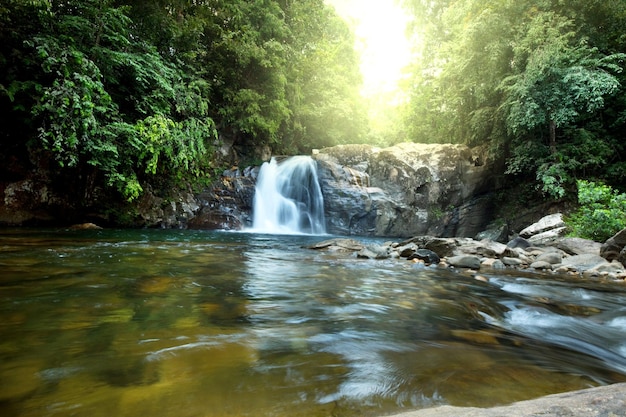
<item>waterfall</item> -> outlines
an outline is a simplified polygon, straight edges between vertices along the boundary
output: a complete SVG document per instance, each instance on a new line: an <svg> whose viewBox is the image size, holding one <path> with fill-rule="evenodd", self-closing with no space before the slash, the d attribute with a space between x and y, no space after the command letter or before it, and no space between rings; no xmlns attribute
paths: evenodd
<svg viewBox="0 0 626 417"><path fill-rule="evenodd" d="M295 156L279 162L274 158L262 165L257 179L253 210L253 231L264 233L289 234L325 234L325 223L323 198L317 176L317 169L316 162L309 156Z"/></svg>

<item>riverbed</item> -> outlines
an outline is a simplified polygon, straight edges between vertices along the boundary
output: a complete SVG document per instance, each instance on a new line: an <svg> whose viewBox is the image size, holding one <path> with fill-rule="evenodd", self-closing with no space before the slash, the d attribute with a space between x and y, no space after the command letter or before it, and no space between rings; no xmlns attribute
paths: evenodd
<svg viewBox="0 0 626 417"><path fill-rule="evenodd" d="M314 251L304 248L329 236L283 235L225 232L156 230L0 229L0 414L4 416L205 416L373 416L440 405L488 407L560 392L626 381L626 284L516 271L483 272L486 282L456 271L414 264L403 260L367 260L345 255Z"/></svg>

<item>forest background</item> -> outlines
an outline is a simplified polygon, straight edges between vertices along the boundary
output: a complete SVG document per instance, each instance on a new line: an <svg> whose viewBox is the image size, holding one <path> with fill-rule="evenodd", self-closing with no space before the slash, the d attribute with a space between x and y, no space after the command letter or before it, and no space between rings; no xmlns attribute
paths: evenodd
<svg viewBox="0 0 626 417"><path fill-rule="evenodd" d="M353 28L322 0L182 0L102 1L4 0L0 5L0 112L4 119L0 137L0 177L5 183L27 177L29 172L45 170L51 182L82 201L83 206L137 201L147 187L164 191L181 184L205 187L230 165L258 164L265 153L294 155L337 144L364 143L385 146L401 142L458 143L489 148L493 156L503 161L503 173L510 183L523 184L527 193L551 199L576 199L585 206L605 210L603 220L616 219L626 226L626 167L625 142L626 104L624 64L626 60L626 3L622 0L403 0L399 3L410 17L408 35L413 48L398 95L364 99ZM234 151L227 159L219 150L226 144Z"/></svg>

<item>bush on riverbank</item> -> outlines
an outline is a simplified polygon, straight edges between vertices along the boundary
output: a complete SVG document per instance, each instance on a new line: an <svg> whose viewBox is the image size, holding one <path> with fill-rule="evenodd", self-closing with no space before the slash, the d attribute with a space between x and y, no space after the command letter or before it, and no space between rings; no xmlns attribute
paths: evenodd
<svg viewBox="0 0 626 417"><path fill-rule="evenodd" d="M617 192L611 187L602 183L597 183L590 181L578 180L578 200L580 207L565 220L571 229L570 235L593 240L599 242L604 242L620 230L626 227L626 194Z"/></svg>

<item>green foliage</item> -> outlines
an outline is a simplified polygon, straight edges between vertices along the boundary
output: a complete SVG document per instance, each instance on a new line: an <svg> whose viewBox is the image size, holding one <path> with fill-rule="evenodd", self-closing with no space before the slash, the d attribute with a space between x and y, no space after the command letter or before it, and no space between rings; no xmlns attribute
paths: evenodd
<svg viewBox="0 0 626 417"><path fill-rule="evenodd" d="M614 74L622 71L618 64L626 55L619 53L604 56L595 48L590 47L584 39L577 44L573 44L576 34L573 30L573 22L552 12L544 12L532 18L526 35L514 48L514 70L520 72L505 78L500 87L506 94L506 100L503 105L507 107L507 127L512 134L526 133L531 132L538 127L547 127L551 121L557 128L567 126L577 119L581 112L593 113L604 107L605 97L618 91L619 82Z"/></svg>
<svg viewBox="0 0 626 417"><path fill-rule="evenodd" d="M91 147L106 148L101 134L106 113L111 110L112 102L104 87L98 66L80 51L60 45L53 37L45 38L35 38L33 42L27 42L28 46L35 47L44 72L54 77L52 83L39 88L40 97L32 110L34 116L40 116L43 124L38 128L40 141L46 150L51 151L60 166L76 167L82 154L91 152Z"/></svg>
<svg viewBox="0 0 626 417"><path fill-rule="evenodd" d="M626 3L595 0L544 0L540 1L464 0L408 0L403 3L414 15L413 33L418 40L409 85L410 100L405 111L406 130L413 141L465 143L471 145L487 145L506 159L507 174L515 180L535 180L538 189L551 198L561 198L573 191L576 178L591 176L613 183L623 182L626 111L625 77L622 71L626 41L621 28L626 24Z"/></svg>
<svg viewBox="0 0 626 417"><path fill-rule="evenodd" d="M594 240L602 243L622 229L626 227L626 194L617 192L609 186L602 183L597 183L589 181L580 180L577 182L578 188L578 201L580 205L579 209L565 220L571 230L571 235Z"/></svg>
<svg viewBox="0 0 626 417"><path fill-rule="evenodd" d="M108 185L116 188L125 199L133 200L142 193L141 182L152 176L181 180L189 176L198 177L209 167L213 144L217 137L213 122L208 116L208 87L206 82L186 76L175 64L164 59L156 50L130 31L133 25L123 8L112 7L108 2L85 1L75 5L57 4L38 15L44 29L23 45L32 52L29 58L35 66L26 68L31 72L29 80L13 80L7 92L11 101L31 100L31 112L39 141L30 141L30 147L35 152L41 147L52 155L60 166L87 173L95 166Z"/></svg>
<svg viewBox="0 0 626 417"><path fill-rule="evenodd" d="M74 177L84 196L95 195L94 190L104 186L117 191L126 201L137 200L146 184L203 183L216 174L215 148L223 137L233 144L239 158L255 158L254 150L269 145L275 153L294 152L358 140L367 124L359 95L360 79L352 32L322 0L281 1L275 0L217 0L209 2L191 2L179 0L118 0L67 2L8 0L0 6L0 108L8 122L0 136L5 155L0 155L0 167L17 158L25 167L32 161L45 165L54 160L59 178Z"/></svg>

